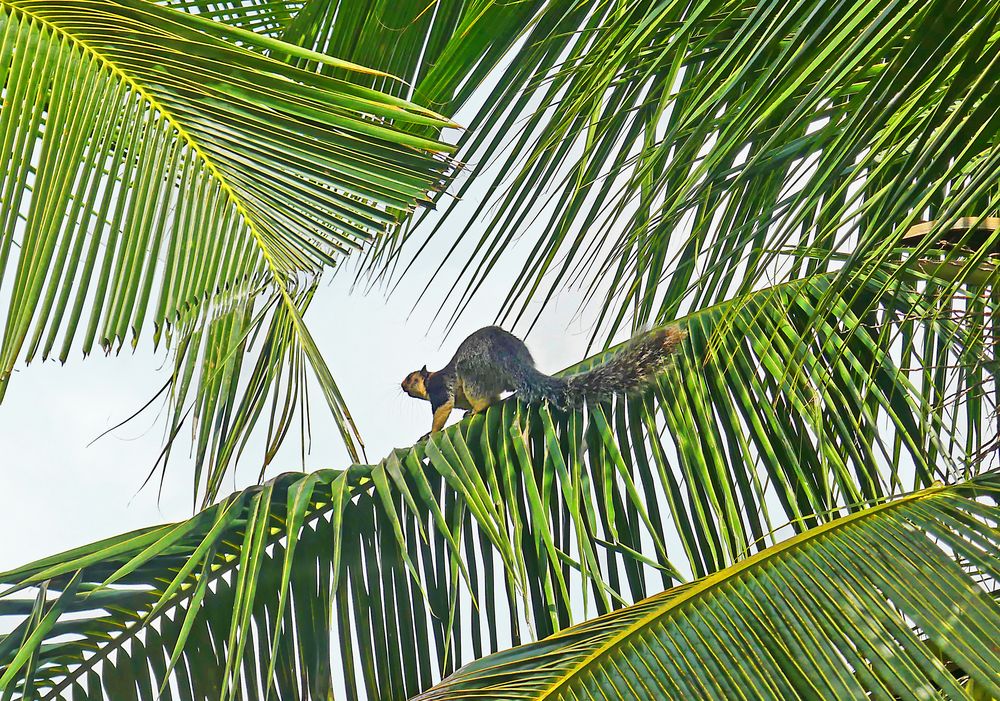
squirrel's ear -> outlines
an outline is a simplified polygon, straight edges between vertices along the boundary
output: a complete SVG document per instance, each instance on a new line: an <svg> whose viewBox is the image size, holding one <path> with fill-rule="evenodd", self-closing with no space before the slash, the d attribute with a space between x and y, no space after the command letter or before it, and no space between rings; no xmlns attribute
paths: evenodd
<svg viewBox="0 0 1000 701"><path fill-rule="evenodd" d="M425 375L428 375L429 373L428 369L426 365L424 365L421 370L420 372Z"/></svg>

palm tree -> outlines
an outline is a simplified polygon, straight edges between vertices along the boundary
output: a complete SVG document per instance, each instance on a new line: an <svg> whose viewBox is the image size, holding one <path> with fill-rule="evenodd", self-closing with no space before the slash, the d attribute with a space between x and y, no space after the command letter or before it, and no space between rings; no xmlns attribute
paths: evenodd
<svg viewBox="0 0 1000 701"><path fill-rule="evenodd" d="M0 135L12 156L0 183L4 270L15 243L12 301L2 344L4 368L73 341L85 310L84 350L139 340L147 311L175 354L172 425L197 420L195 492L207 506L190 520L111 537L1 574L0 615L11 623L0 641L0 685L6 698L409 698L717 698L1000 697L998 476L989 468L996 435L992 298L997 229L998 3L902 2L448 2L198 2L0 0ZM342 399L303 319L315 282L342 249L363 243L361 274L386 282L435 268L422 243L445 232L474 245L458 279L428 278L428 293L448 290L450 320L465 312L486 277L513 271L499 318L530 329L529 306L572 284L584 288L600 345L650 324L681 323L689 335L676 361L647 392L565 413L511 399L376 463L279 477L216 501L218 487L267 403L278 401L267 428L272 446L283 440L308 367L315 373L346 441L356 443ZM416 202L439 199L459 162L473 164L457 195L498 171L473 213L444 205L446 225L407 215ZM462 109L470 114L451 161L442 131ZM528 248L513 243L531 220L542 222ZM601 362L611 347L564 372Z"/></svg>

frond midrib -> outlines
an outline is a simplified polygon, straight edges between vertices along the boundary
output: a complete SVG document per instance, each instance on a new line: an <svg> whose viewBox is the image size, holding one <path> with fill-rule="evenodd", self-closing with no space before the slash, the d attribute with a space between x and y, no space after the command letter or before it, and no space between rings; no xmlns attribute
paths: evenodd
<svg viewBox="0 0 1000 701"><path fill-rule="evenodd" d="M826 523L794 536L729 567L686 585L687 590L671 598L662 606L654 608L652 612L635 621L606 640L579 662L563 672L536 698L540 700L555 698L562 688L633 634L685 603L700 596L751 569L803 544L889 509L893 509L910 502L923 499L949 489L948 485L938 484L897 499L883 503L834 521ZM571 628L561 632L571 632Z"/></svg>
<svg viewBox="0 0 1000 701"><path fill-rule="evenodd" d="M168 109L137 80L132 77L101 51L63 27L9 0L0 0L0 4L35 21L61 36L65 37L84 52L92 55L113 74L138 93L152 109L160 113L166 121L176 132L179 139L187 145L204 164L210 175L214 178L241 219L256 243L285 299L286 303L291 303L281 273L253 218L234 189L223 175L219 168L202 148L197 141Z"/></svg>

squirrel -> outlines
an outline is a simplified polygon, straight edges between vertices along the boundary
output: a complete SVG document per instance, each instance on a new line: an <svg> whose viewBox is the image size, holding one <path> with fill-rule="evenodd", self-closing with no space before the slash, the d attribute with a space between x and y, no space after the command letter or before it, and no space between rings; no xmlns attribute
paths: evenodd
<svg viewBox="0 0 1000 701"><path fill-rule="evenodd" d="M598 400L614 394L631 392L648 383L666 364L687 334L674 325L634 339L608 361L589 370L566 378L549 376L537 370L530 352L522 341L502 328L489 326L473 332L459 346L454 356L444 368L435 372L428 371L426 366L407 375L400 385L409 396L430 401L433 414L431 433L440 432L454 408L467 409L467 415L479 413L498 401L504 391L513 391L527 403L545 401L563 410L581 406L587 399Z"/></svg>

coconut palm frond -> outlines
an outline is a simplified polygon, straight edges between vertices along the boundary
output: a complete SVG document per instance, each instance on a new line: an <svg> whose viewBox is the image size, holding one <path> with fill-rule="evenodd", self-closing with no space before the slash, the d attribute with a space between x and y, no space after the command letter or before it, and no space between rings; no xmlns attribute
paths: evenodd
<svg viewBox="0 0 1000 701"><path fill-rule="evenodd" d="M73 1L7 0L0 2L0 153L7 154L0 173L0 281L10 293L0 345L0 397L18 361L67 357L73 350L113 352L152 333L152 339L183 337L192 318L207 324L264 292L283 306L292 330L285 343L309 362L351 454L357 455L358 438L333 378L302 319L301 299L323 269L372 239L443 187L453 168L446 144L407 132L401 124L438 128L451 123L423 108L359 84L323 77L239 46L249 32L140 0ZM315 58L315 52L267 38L274 55ZM341 70L366 75L383 73L328 57ZM201 403L220 401L202 393Z"/></svg>
<svg viewBox="0 0 1000 701"><path fill-rule="evenodd" d="M766 550L740 564L534 643L479 659L416 699L590 699L625 698L784 699L804 697L822 699L867 698L991 698L1000 695L1000 652L994 644L1000 634L1000 607L994 597L1000 576L998 534L1000 475L991 473L956 487L934 487L820 526Z"/></svg>
<svg viewBox="0 0 1000 701"><path fill-rule="evenodd" d="M480 311L487 302L480 293L487 278L510 286L497 309L500 322L528 329L557 291L577 285L594 305L595 340L612 338L617 330L664 322L680 314L814 271L841 269L843 285L882 266L906 241L919 255L936 246L960 218L997 216L1000 195L995 176L1000 147L997 143L998 3L882 2L677 3L622 0L613 2L550 2L541 7L464 135L459 157L474 168L434 227L407 227L380 264L380 272L412 270L415 255L420 271L440 270L427 251L443 251L462 268L458 280L430 275L426 295L448 300L443 319L451 323L472 304ZM962 261L955 273L960 283L979 275L981 260L996 253L996 227L988 236L958 240ZM924 221L936 222L915 239L906 236ZM423 246L447 230L448 246Z"/></svg>
<svg viewBox="0 0 1000 701"><path fill-rule="evenodd" d="M902 285L891 273L868 282L868 295L895 281L874 315L862 289L851 291L821 325L815 322L815 305L830 292L835 273L821 273L734 301L679 320L689 334L675 362L646 394L563 413L509 399L377 464L305 475L292 473L242 492L182 523L147 529L79 548L1 575L0 609L15 631L0 642L0 666L14 697L57 698L72 691L84 698L114 697L114 689L127 687L144 700L164 686L174 694L262 698L272 683L282 697L325 698L332 687L370 698L408 698L481 655L550 635L592 615L608 613L693 577L708 576L745 561L792 534L827 525L892 496L983 469L966 457L965 406L977 400L982 421L986 378L942 368L967 389L938 404L927 404L923 371L906 372L897 365L907 345L947 345L956 353L976 350L976 326L940 313L926 289ZM576 372L602 360L603 354L567 371ZM789 377L790 363L805 370Z"/></svg>

